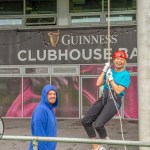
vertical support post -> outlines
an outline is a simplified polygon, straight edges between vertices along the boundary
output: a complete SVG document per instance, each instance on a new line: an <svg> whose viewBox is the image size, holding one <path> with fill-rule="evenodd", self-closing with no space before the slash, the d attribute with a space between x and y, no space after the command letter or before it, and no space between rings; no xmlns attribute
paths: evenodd
<svg viewBox="0 0 150 150"><path fill-rule="evenodd" d="M57 0L57 25L61 25L61 26L65 25L69 25L69 0Z"/></svg>
<svg viewBox="0 0 150 150"><path fill-rule="evenodd" d="M33 148L33 150L38 150L38 141L37 140L33 140L32 142Z"/></svg>
<svg viewBox="0 0 150 150"><path fill-rule="evenodd" d="M139 110L138 108L139 114L139 140L142 141L150 141L150 76L149 72L150 68L150 42L149 38L150 32L150 0L137 0L137 38L138 58L138 94ZM140 147L140 150L149 150L149 148L147 147Z"/></svg>

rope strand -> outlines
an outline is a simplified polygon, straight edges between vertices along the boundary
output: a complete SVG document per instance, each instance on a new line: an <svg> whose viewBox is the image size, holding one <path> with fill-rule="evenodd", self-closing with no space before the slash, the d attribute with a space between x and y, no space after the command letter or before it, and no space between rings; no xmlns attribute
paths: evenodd
<svg viewBox="0 0 150 150"><path fill-rule="evenodd" d="M108 0L108 61L110 64L110 0Z"/></svg>
<svg viewBox="0 0 150 150"><path fill-rule="evenodd" d="M117 112L119 115L120 126L121 130L122 140L125 141L124 135L123 132L123 128L121 116L119 110L117 106L117 104L113 96L110 86L109 82L108 84L109 90L114 103L117 110ZM124 148L126 150L127 150L125 145Z"/></svg>
<svg viewBox="0 0 150 150"><path fill-rule="evenodd" d="M110 64L110 0L108 0L108 61ZM118 108L115 100L112 93L109 83L109 82L107 79L108 83L109 91L110 91L112 98L114 102L116 108L119 115L120 125L122 138L123 142L125 139L124 138L123 129L121 116ZM124 149L126 150L126 146L124 146Z"/></svg>

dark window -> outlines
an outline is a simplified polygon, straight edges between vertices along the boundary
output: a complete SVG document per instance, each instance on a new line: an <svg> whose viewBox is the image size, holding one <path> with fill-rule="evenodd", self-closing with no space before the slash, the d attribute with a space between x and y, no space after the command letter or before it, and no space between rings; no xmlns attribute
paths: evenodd
<svg viewBox="0 0 150 150"><path fill-rule="evenodd" d="M55 0L27 0L26 3L26 14L53 14L57 12L57 1Z"/></svg>
<svg viewBox="0 0 150 150"><path fill-rule="evenodd" d="M69 5L70 13L85 12L98 12L102 10L102 0L70 0L69 3L70 7Z"/></svg>
<svg viewBox="0 0 150 150"><path fill-rule="evenodd" d="M4 0L0 0L0 15L22 15L23 13L23 0L6 0L8 1Z"/></svg>
<svg viewBox="0 0 150 150"><path fill-rule="evenodd" d="M122 1L118 0L110 0L110 10L113 11L119 11L132 10L136 10L136 0L120 0ZM108 7L108 0L104 0L104 9L105 11L109 9L107 9Z"/></svg>

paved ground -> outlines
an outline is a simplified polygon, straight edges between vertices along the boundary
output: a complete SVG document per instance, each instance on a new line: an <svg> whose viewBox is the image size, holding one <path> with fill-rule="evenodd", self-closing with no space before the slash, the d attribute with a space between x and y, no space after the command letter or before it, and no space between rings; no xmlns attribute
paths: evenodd
<svg viewBox="0 0 150 150"><path fill-rule="evenodd" d="M82 126L81 125L80 120L58 120L58 136L61 137L81 138L87 138L87 136ZM6 119L4 120L5 126L5 135L17 135L24 136L31 135L30 132L30 119ZM130 121L124 120L123 123L124 134L125 140L138 140L138 122L136 121ZM9 141L0 140L0 147L4 150L27 150L28 148L28 143L30 142ZM121 139L120 125L119 120L114 119L110 121L106 126L108 133L109 137L114 140L116 139L121 140L122 138ZM65 143L58 143L57 148L57 150L90 150L90 146L89 144ZM124 147L113 146L109 146L109 150L124 150ZM127 150L138 150L138 148L136 147L127 147Z"/></svg>

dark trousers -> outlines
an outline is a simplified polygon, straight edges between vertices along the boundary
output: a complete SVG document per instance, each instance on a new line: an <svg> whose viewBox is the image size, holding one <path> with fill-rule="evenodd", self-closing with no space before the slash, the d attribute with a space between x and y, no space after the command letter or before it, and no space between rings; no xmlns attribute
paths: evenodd
<svg viewBox="0 0 150 150"><path fill-rule="evenodd" d="M104 126L117 112L117 110L114 102L112 98L112 97L108 91L105 91L102 96L102 97L98 98L100 99L94 103L89 109L84 116L84 117L81 122L82 122L83 127L84 127L86 132L87 132L88 137L91 138L96 137L95 128L99 136L99 137L103 139L107 137L107 133L105 128ZM121 98L113 92L113 96L117 105L117 108L120 109L121 105ZM93 122L95 122L95 123L93 126Z"/></svg>

